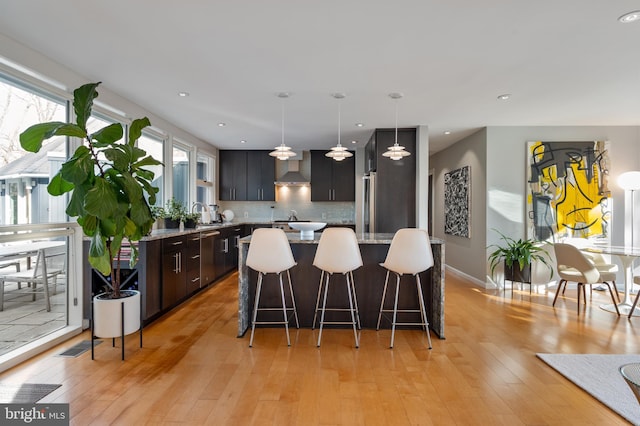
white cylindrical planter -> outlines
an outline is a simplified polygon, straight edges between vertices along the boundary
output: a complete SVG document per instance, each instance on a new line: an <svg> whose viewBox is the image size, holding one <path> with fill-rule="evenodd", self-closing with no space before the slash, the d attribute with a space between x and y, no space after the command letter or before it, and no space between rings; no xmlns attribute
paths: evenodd
<svg viewBox="0 0 640 426"><path fill-rule="evenodd" d="M139 330L141 325L140 302L140 292L136 290L121 290L121 295L131 294L130 296L117 299L108 298L105 292L94 297L93 315L94 327L93 333L95 337L104 338L113 338L122 336L122 305L124 302L124 336Z"/></svg>

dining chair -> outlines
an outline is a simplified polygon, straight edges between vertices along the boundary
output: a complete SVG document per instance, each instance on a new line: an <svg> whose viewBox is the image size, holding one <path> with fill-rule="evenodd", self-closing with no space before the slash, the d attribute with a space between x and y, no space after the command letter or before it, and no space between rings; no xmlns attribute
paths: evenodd
<svg viewBox="0 0 640 426"><path fill-rule="evenodd" d="M286 234L281 228L260 228L253 232L247 255L246 265L258 273L257 285L252 318L252 327L249 347L252 347L253 343L256 324L284 324L288 346L291 346L289 331L290 317L287 312L292 311L298 329L299 323L290 274L289 270L296 265ZM263 277L268 274L276 274L279 283L281 307L259 307L263 283ZM258 311L281 311L283 316L282 321L257 320ZM286 271L292 307L287 307L282 275Z"/></svg>
<svg viewBox="0 0 640 426"><path fill-rule="evenodd" d="M640 298L640 291L638 291L635 298L627 318L631 318ZM634 284L636 284L640 285L640 276L634 276L633 279Z"/></svg>
<svg viewBox="0 0 640 426"><path fill-rule="evenodd" d="M585 286L599 285L602 284L606 285L609 290L613 304L618 315L620 315L614 293L608 281L615 280L615 273L610 272L600 271L596 267L578 248L573 245L564 243L555 243L554 248L557 265L557 271L561 278L558 284L552 305L554 306L563 286L566 288L567 282L576 282L578 286L577 289L578 315L580 312L580 305L581 293L584 298L584 303L586 306L586 295Z"/></svg>
<svg viewBox="0 0 640 426"><path fill-rule="evenodd" d="M426 271L434 265L434 261L429 237L425 229L405 228L397 231L393 237L385 261L379 265L387 269L376 329L379 330L383 313L388 312L393 313L391 322L392 326L390 349L394 346L395 329L397 325L421 325L427 335L429 348L430 350L432 347L421 282L419 273ZM401 277L406 274L415 276L418 303L419 309L398 309L398 302L400 290ZM395 292L393 309L384 309L389 277L392 271L396 278ZM398 313L412 313L420 313L421 322L399 322L397 318Z"/></svg>
<svg viewBox="0 0 640 426"><path fill-rule="evenodd" d="M587 252L580 250L598 270L598 271L606 273L606 277L612 279L608 280L612 284L619 302L621 301L619 293L615 281L616 277L615 275L619 269L617 264L611 263L605 258L603 254L595 252ZM585 238L567 238L562 242L573 245L580 249L590 246L590 241ZM605 286L601 284L594 289L599 290L604 290ZM593 286L590 286L590 294L593 295ZM566 289L566 284L563 290L563 296Z"/></svg>
<svg viewBox="0 0 640 426"><path fill-rule="evenodd" d="M317 346L320 347L324 324L352 325L355 341L355 347L359 348L359 339L357 330L360 326L358 306L353 276L353 271L357 269L363 265L359 245L354 231L349 228L338 227L326 229L322 232L313 261L313 265L321 270L321 274L312 327L315 327L317 316L320 312L319 331ZM345 308L338 306L327 307L327 301L331 279L334 274L345 276L346 291L349 307ZM349 312L351 321L325 320L326 311L336 311ZM324 292L322 306L319 306L321 294Z"/></svg>
<svg viewBox="0 0 640 426"><path fill-rule="evenodd" d="M9 282L24 283L31 284L31 288L13 291L12 293L30 294L32 297L32 301L36 301L36 293L43 293L47 312L51 311L50 292L50 286L53 285L53 293L56 294L58 277L66 274L66 262L67 254L65 245L60 246L47 249L39 249L37 255L35 264L33 268L13 273L4 274L0 274L0 311L4 310L5 283ZM37 287L41 284L42 290Z"/></svg>

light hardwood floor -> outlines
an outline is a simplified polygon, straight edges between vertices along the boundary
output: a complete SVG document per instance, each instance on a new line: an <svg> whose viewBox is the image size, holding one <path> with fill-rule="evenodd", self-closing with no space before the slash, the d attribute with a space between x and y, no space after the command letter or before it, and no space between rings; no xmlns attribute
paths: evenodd
<svg viewBox="0 0 640 426"><path fill-rule="evenodd" d="M551 307L553 292L529 295L528 290L511 292L485 291L450 274L446 278L446 341L433 336L433 350L427 350L425 335L416 330L398 330L394 350L388 349L390 330L363 330L360 349L354 349L351 330L325 329L321 348L316 347L317 330L292 330L292 347L287 347L283 329L257 329L253 348L248 347L248 335L237 339L237 274L233 274L154 323L144 330L144 348L138 349L137 335L128 336L125 362L120 361L120 348L105 342L96 348L96 361L91 361L89 352L73 359L55 356L80 341L89 339L88 332L0 375L0 381L11 383L59 383L63 385L40 402L70 403L71 425L106 424L139 425L145 424L272 425L521 425L613 425L627 422L537 359L535 353L639 353L640 317L629 320L601 310L596 304L607 301L606 294L595 292L586 312L577 317L575 289L567 289L566 299L559 299L555 309Z"/></svg>

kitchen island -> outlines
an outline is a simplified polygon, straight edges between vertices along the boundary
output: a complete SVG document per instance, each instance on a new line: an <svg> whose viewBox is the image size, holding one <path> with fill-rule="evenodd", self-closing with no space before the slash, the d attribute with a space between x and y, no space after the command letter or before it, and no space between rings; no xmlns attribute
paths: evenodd
<svg viewBox="0 0 640 426"><path fill-rule="evenodd" d="M360 314L362 328L375 328L379 311L386 271L379 263L383 262L394 234L390 233L364 234L356 234L364 265L353 272ZM300 233L286 233L297 264L290 271L298 314L301 327L311 328L321 271L312 265L321 233L316 233L313 239L300 239ZM422 282L424 298L430 327L440 339L444 339L444 241L432 237L431 244L435 265L427 271L420 274ZM257 276L256 272L247 267L246 258L251 237L247 236L239 240L239 280L238 337L242 337L250 326L250 316L253 309ZM403 276L399 301L399 307L418 307L415 293L415 278L411 276ZM265 275L260 306L281 307L279 291L269 291L277 287L270 286L277 278L275 274ZM333 297L346 301L346 293L343 276L334 276L332 280L331 292ZM282 316L281 312L260 312L261 318L270 314ZM419 320L419 314L412 318L410 314L405 314L407 321ZM383 320L380 328L390 328L390 321ZM395 284L395 277L391 274L389 292ZM387 294L387 307L392 305L391 295ZM339 312L326 313L329 321L329 314L340 316Z"/></svg>

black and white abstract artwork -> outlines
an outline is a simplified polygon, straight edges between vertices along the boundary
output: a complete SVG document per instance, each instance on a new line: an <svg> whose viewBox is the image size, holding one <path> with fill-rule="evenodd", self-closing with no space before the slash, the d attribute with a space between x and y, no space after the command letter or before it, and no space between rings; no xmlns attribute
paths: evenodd
<svg viewBox="0 0 640 426"><path fill-rule="evenodd" d="M445 234L470 238L470 166L465 166L445 174L445 192L444 196L445 218Z"/></svg>

